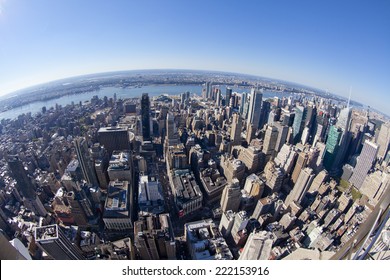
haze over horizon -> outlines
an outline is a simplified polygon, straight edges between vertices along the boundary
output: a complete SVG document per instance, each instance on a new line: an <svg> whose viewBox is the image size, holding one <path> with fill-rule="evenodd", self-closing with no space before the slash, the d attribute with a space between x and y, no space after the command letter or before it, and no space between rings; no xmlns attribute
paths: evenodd
<svg viewBox="0 0 390 280"><path fill-rule="evenodd" d="M117 1L113 3L106 1L80 1L16 0L12 1L0 0L0 96L23 88L64 78L95 73L126 70L157 69L183 69L206 70L240 73L287 81L325 90L348 98L350 85L353 99L388 114L390 101L388 90L390 35L386 26L390 26L390 1L316 1L303 1L292 3L288 1L248 1L244 3L233 3L201 1L183 3L182 1Z"/></svg>

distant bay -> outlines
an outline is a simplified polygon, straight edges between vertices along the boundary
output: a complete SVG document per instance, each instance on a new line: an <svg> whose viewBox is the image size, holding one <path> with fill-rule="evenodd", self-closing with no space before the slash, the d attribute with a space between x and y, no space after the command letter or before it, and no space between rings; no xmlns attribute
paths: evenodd
<svg viewBox="0 0 390 280"><path fill-rule="evenodd" d="M112 98L116 92L117 98L123 98L121 99L130 98L141 97L142 93L147 93L151 96L157 96L162 94L177 95L188 91L192 94L202 95L202 86L198 85L147 85L149 86L123 88L117 87L106 87L99 90L78 94L70 94L57 98L44 101L33 102L27 105L19 107L0 113L0 119L13 119L22 114L26 114L30 112L34 114L41 111L44 106L48 109L57 105L65 106L74 102L75 104L91 100L92 96L97 96L102 99L105 96ZM265 91L263 94L263 98L267 98L276 96L281 97L291 95L288 93L275 92L269 91ZM233 92L237 92L241 93L251 91L247 88L237 88L233 87ZM225 96L225 86L220 86L223 96Z"/></svg>

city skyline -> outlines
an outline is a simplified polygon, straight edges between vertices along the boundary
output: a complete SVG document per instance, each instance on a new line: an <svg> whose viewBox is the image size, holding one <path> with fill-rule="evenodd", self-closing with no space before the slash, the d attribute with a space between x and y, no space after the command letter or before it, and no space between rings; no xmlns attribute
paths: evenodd
<svg viewBox="0 0 390 280"><path fill-rule="evenodd" d="M137 69L189 69L222 71L249 74L297 83L321 89L346 97L352 85L352 99L388 114L387 82L390 44L388 32L390 4L385 1L369 1L317 2L301 1L297 3L282 1L267 3L263 1L250 1L242 5L238 3L205 2L183 3L176 1L161 2L155 1L135 2L119 1L112 5L107 2L73 1L27 1L23 0L9 1L0 0L0 96L34 85L68 77L101 72Z"/></svg>

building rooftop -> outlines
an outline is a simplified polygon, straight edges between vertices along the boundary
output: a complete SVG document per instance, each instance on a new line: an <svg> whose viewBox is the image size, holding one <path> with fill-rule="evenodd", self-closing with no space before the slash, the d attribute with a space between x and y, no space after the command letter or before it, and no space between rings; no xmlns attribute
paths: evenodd
<svg viewBox="0 0 390 280"><path fill-rule="evenodd" d="M50 240L54 240L58 238L58 225L54 224L55 225L51 225L40 227L36 227L35 230L35 239L37 242L41 241Z"/></svg>
<svg viewBox="0 0 390 280"><path fill-rule="evenodd" d="M129 197L129 185L127 181L110 181L108 188L106 201L105 204L105 208L104 217L120 217L124 215L128 216L130 211L129 202L130 204Z"/></svg>

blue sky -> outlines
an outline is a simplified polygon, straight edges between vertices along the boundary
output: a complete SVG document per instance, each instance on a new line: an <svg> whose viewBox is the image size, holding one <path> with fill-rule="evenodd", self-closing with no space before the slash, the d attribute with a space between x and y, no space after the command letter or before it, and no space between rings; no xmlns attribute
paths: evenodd
<svg viewBox="0 0 390 280"><path fill-rule="evenodd" d="M273 0L217 1L143 0L138 1L58 0L0 0L0 95L32 85L61 78L91 73L119 70L173 68L215 70L252 74L300 83L348 96L350 86L352 86L352 98L389 114L390 94L390 1L321 1L283 1Z"/></svg>

